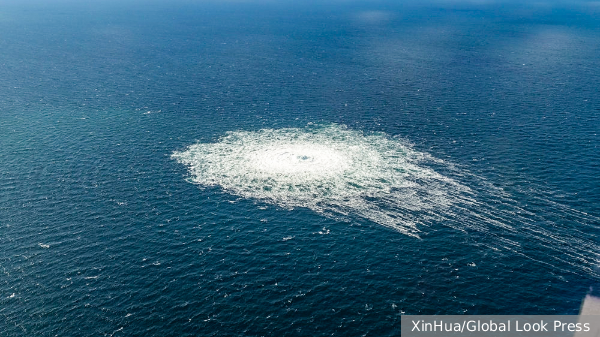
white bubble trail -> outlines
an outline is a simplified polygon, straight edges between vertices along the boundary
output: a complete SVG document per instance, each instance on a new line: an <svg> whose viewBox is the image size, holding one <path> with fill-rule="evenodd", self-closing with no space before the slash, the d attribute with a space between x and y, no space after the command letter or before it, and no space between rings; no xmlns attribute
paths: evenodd
<svg viewBox="0 0 600 337"><path fill-rule="evenodd" d="M433 224L441 224L461 231L482 233L492 241L495 249L507 250L549 265L559 262L567 263L588 274L596 274L592 267L599 263L596 237L574 232L555 223L540 225L550 221L542 215L529 212L500 189L493 187L482 179L422 152L416 151L408 142L379 133L367 134L335 124L323 125L310 125L304 128L265 129L253 132L241 131L228 132L215 143L199 143L172 155L175 159L189 167L192 181L202 186L219 186L228 193L277 205L289 209L304 207L325 215L349 220L362 218L414 237ZM534 239L551 252L552 260L542 261L524 253L520 244ZM583 226L596 222L599 218L577 215L575 210L567 209L561 211L561 215L578 216ZM484 202L477 199L480 193L485 193ZM471 189L463 182L470 181Z"/></svg>

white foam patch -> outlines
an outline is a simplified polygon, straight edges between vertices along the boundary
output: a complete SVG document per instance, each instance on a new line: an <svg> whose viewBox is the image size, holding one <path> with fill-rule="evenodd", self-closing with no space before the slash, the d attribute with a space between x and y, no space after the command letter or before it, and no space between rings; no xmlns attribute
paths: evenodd
<svg viewBox="0 0 600 337"><path fill-rule="evenodd" d="M418 236L419 230L418 225L422 220L412 214L419 211L446 208L456 200L456 195L469 188L420 164L424 161L433 160L428 154L416 151L405 142L380 134L368 135L335 124L323 126L310 126L306 128L266 129L255 132L236 131L228 133L215 143L201 143L190 146L186 151L173 153L173 157L190 167L193 182L206 186L220 186L229 193L275 204L285 208L305 207L317 212L334 216L358 216L391 228L408 235Z"/></svg>
<svg viewBox="0 0 600 337"><path fill-rule="evenodd" d="M597 228L600 218L557 203L547 196L544 186L527 185L521 193L528 194L538 205L545 205L543 213L530 209L484 179L413 148L408 142L382 134L366 134L337 124L327 125L310 125L304 128L266 129L254 132L239 131L229 132L214 143L199 143L172 155L175 159L189 167L192 181L202 186L218 186L231 194L272 204L289 209L303 207L328 216L349 220L360 218L394 229L404 234L417 237L430 226L442 225L467 233L477 234L470 237L495 251L509 251L547 265L562 269L567 264L570 272L599 276L596 267L600 262ZM555 219L572 219L566 222Z"/></svg>

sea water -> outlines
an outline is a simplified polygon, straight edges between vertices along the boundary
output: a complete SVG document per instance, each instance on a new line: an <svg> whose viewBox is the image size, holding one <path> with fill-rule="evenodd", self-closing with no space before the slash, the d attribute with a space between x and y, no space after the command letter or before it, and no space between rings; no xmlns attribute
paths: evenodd
<svg viewBox="0 0 600 337"><path fill-rule="evenodd" d="M598 178L600 118L600 27L594 2L542 2L527 5L487 2L342 2L306 3L254 1L244 2L24 2L6 2L0 13L0 336L120 336L399 335L401 314L577 314L584 295L599 284L600 186Z"/></svg>

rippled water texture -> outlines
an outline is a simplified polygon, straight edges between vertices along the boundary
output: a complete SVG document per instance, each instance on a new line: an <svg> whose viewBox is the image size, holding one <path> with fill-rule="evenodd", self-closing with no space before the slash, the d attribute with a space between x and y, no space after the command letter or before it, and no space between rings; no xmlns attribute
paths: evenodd
<svg viewBox="0 0 600 337"><path fill-rule="evenodd" d="M0 336L399 336L401 314L577 314L585 294L600 288L600 91L600 7L593 1L274 1L104 0L76 1L2 0L0 7Z"/></svg>

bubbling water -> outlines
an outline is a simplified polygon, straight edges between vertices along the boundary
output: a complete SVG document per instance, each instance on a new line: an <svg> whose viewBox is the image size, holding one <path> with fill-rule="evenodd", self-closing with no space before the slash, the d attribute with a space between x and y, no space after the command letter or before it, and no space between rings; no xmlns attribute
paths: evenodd
<svg viewBox="0 0 600 337"><path fill-rule="evenodd" d="M600 276L596 267L600 262L600 248L596 235L600 218L573 209L549 199L543 187L527 186L523 193L540 205L545 205L543 213L530 210L503 190L464 169L416 150L405 141L379 133L366 134L340 125L325 125L310 125L304 128L267 129L254 132L239 131L229 132L214 143L199 143L172 155L175 159L189 167L192 181L202 186L218 186L230 194L273 204L289 209L304 207L324 215L351 221L362 219L391 228L406 235L418 237L430 226L446 226L471 235L481 245L489 247L496 251L508 251L559 269L569 264L569 271L590 275ZM560 222L555 219L572 219L568 222Z"/></svg>
<svg viewBox="0 0 600 337"><path fill-rule="evenodd" d="M274 144L269 148L257 151L248 156L249 164L257 171L263 171L270 174L281 175L307 175L306 179L318 179L326 176L330 176L343 173L349 166L348 158L340 151L323 145L315 144L299 144L279 145Z"/></svg>
<svg viewBox="0 0 600 337"><path fill-rule="evenodd" d="M219 186L229 193L278 205L285 208L305 207L317 212L332 216L353 217L357 216L394 229L407 235L418 236L419 230L417 225L438 209L446 208L456 200L469 201L460 195L470 189L420 163L434 159L424 153L416 151L407 143L381 134L366 134L335 124L302 128L266 129L255 132L237 131L228 133L215 143L201 143L190 146L187 150L172 154L178 161L189 166L193 181L204 186ZM415 216L415 212L428 211L425 215Z"/></svg>

